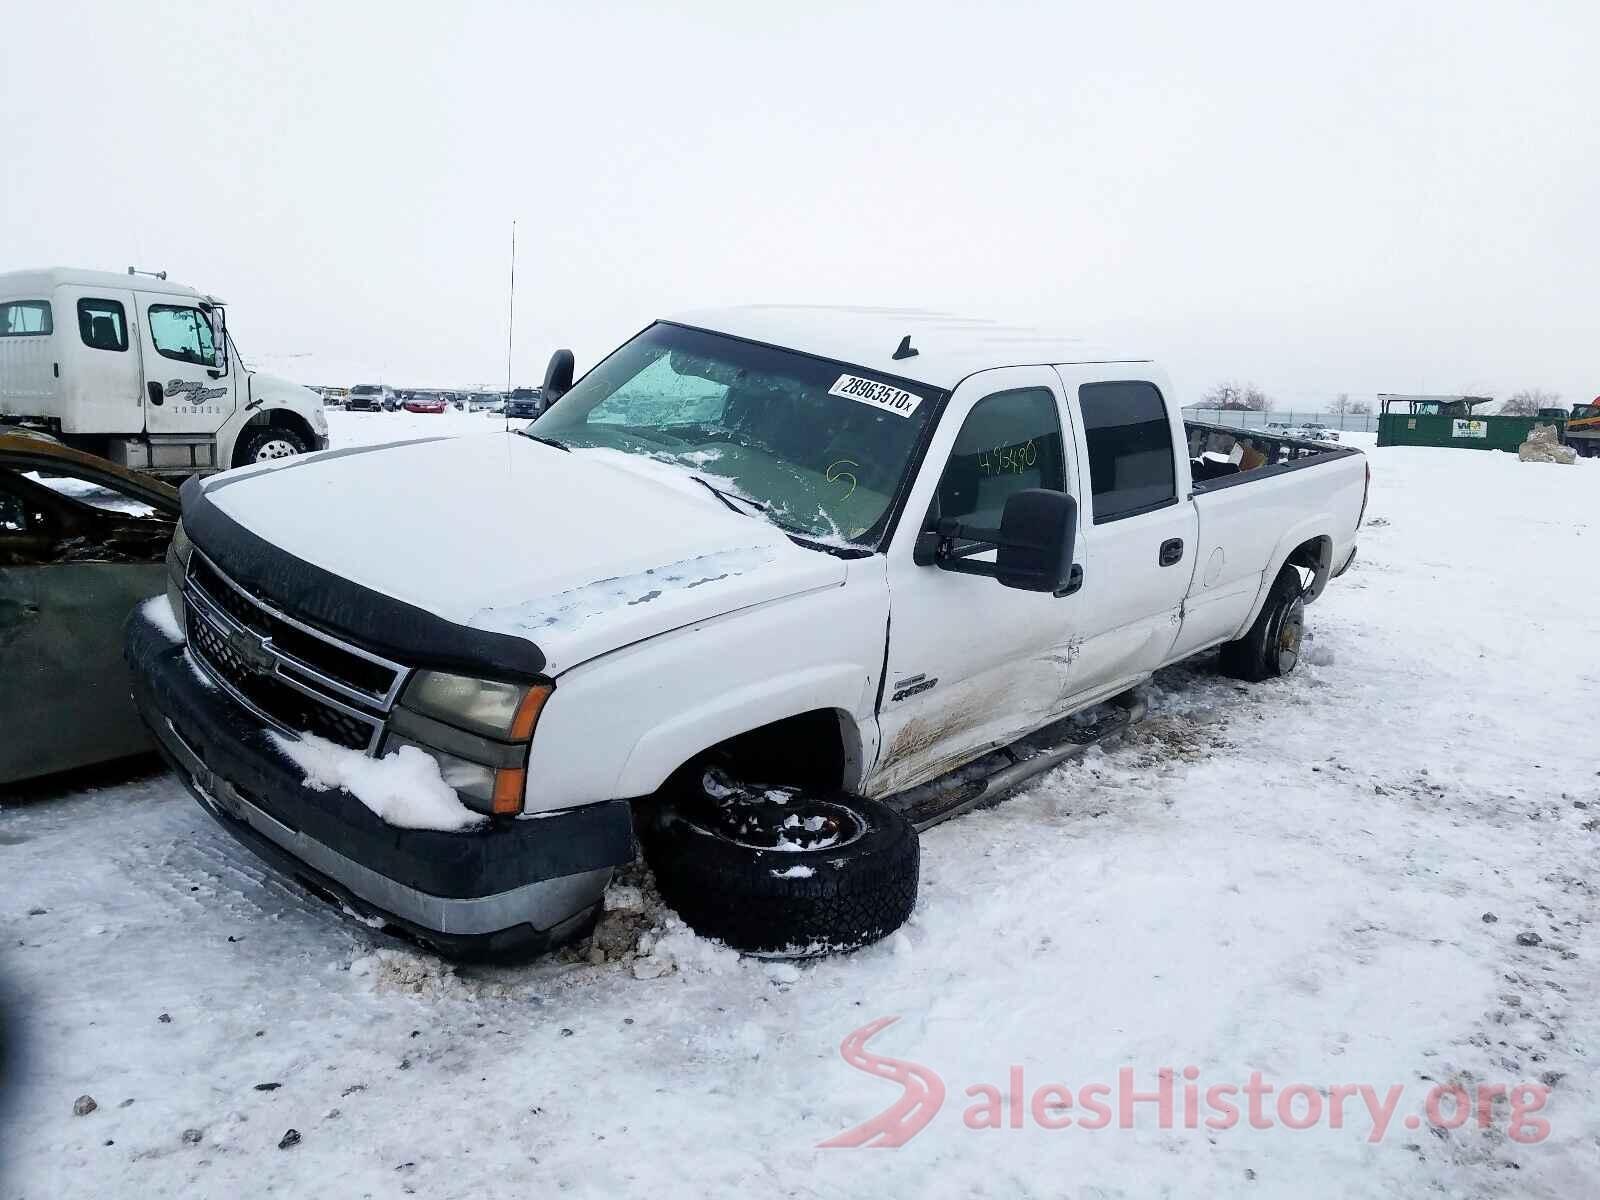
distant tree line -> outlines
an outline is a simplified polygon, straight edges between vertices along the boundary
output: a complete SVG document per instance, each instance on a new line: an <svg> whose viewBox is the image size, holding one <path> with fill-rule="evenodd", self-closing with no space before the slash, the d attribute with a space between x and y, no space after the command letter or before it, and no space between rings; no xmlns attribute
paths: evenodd
<svg viewBox="0 0 1600 1200"><path fill-rule="evenodd" d="M1517 391L1500 405L1498 412L1503 415L1527 416L1536 415L1541 408L1560 408L1560 394L1536 388Z"/></svg>

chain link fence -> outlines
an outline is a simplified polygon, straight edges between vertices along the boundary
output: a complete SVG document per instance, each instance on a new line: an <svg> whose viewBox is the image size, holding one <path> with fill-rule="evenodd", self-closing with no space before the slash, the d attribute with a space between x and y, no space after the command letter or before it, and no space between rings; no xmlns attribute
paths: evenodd
<svg viewBox="0 0 1600 1200"><path fill-rule="evenodd" d="M1183 409L1185 417L1196 421L1238 428L1264 429L1269 423L1298 427L1310 422L1316 422L1333 429L1371 432L1377 430L1378 418L1375 413L1337 413L1306 410L1273 410L1257 411L1218 409L1189 405Z"/></svg>

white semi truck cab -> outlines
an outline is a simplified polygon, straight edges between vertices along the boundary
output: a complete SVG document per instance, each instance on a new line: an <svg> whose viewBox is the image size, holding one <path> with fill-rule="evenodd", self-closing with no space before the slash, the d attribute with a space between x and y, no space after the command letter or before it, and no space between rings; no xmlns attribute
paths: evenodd
<svg viewBox="0 0 1600 1200"><path fill-rule="evenodd" d="M0 273L0 423L38 428L77 448L100 455L123 466L169 476L199 475L327 447L327 426L320 397L310 389L246 368L229 334L223 300L157 276L54 268Z"/></svg>

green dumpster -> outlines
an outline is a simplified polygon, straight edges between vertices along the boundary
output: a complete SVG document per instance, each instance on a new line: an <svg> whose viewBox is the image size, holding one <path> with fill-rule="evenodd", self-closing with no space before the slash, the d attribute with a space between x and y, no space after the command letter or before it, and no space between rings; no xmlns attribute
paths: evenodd
<svg viewBox="0 0 1600 1200"><path fill-rule="evenodd" d="M1405 445L1508 451L1514 453L1537 424L1555 425L1559 439L1565 442L1566 414L1517 416L1490 415L1473 416L1472 408L1491 401L1488 397L1452 396L1405 396L1380 394L1382 412L1379 419L1377 443L1378 447Z"/></svg>

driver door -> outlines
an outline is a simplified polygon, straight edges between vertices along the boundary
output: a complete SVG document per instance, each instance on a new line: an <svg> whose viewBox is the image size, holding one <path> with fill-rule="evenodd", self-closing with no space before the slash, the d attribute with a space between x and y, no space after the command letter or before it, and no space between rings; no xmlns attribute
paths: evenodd
<svg viewBox="0 0 1600 1200"><path fill-rule="evenodd" d="M1074 597L1006 588L993 578L955 573L914 561L917 536L942 515L982 528L997 528L1007 496L1029 487L1077 492L1061 378L1049 367L1014 367L981 372L960 383L941 418L889 549L890 626L886 670L879 709L880 752L865 789L869 795L884 795L932 779L1049 721L1073 687Z"/></svg>
<svg viewBox="0 0 1600 1200"><path fill-rule="evenodd" d="M146 386L146 431L151 434L207 434L216 432L234 411L237 373L227 356L207 312L183 297L137 292Z"/></svg>

